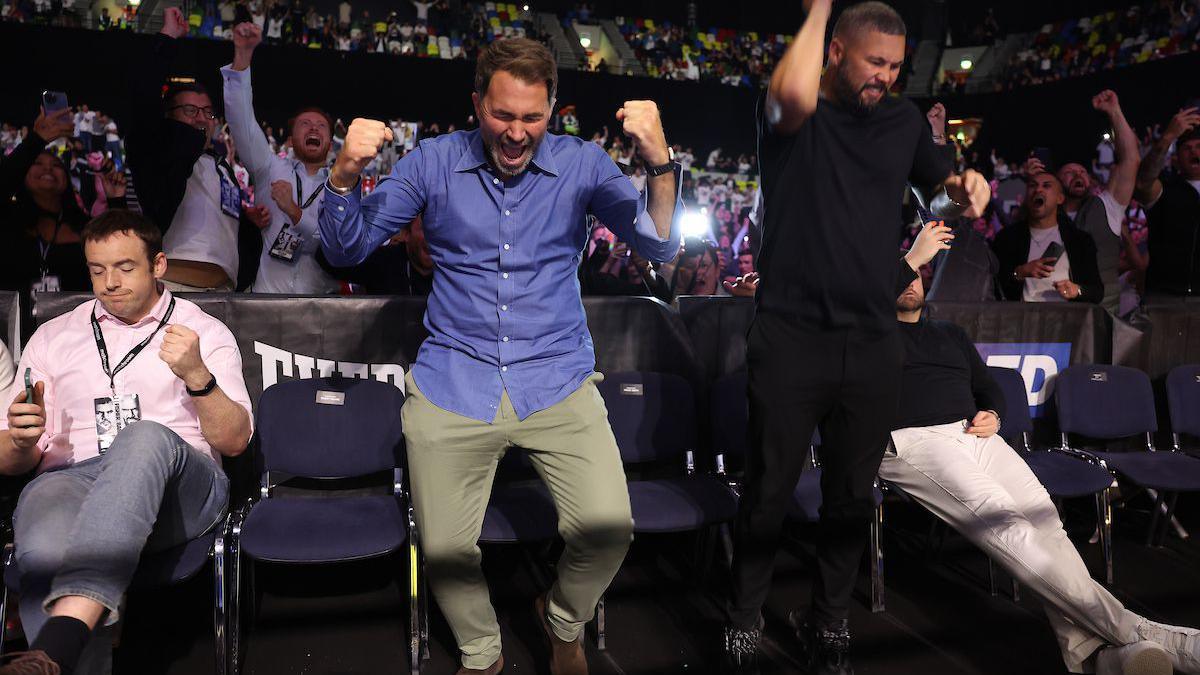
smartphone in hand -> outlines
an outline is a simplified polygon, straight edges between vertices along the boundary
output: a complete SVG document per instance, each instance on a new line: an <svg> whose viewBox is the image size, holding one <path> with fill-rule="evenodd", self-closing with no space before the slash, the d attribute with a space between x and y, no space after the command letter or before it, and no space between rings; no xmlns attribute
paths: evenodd
<svg viewBox="0 0 1200 675"><path fill-rule="evenodd" d="M68 103L67 95L63 92L45 90L42 95L42 105L46 115L68 108Z"/></svg>
<svg viewBox="0 0 1200 675"><path fill-rule="evenodd" d="M1047 247L1041 257L1051 259L1054 261L1052 265L1056 263L1063 253L1065 248L1058 242L1051 242Z"/></svg>
<svg viewBox="0 0 1200 675"><path fill-rule="evenodd" d="M34 393L33 384L31 380L31 369L27 367L24 373L24 379L26 394L26 403L33 403L34 399Z"/></svg>

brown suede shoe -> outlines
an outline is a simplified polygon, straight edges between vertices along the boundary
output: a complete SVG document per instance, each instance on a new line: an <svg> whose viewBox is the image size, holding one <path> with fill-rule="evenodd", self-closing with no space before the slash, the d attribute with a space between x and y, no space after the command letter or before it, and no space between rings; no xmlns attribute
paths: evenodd
<svg viewBox="0 0 1200 675"><path fill-rule="evenodd" d="M456 675L497 675L502 672L504 665L504 660L502 655L492 665L485 669L471 669L461 666Z"/></svg>
<svg viewBox="0 0 1200 675"><path fill-rule="evenodd" d="M547 600L548 593L540 596L535 600L535 612L545 631L551 649L550 668L551 675L588 675L588 666L582 643L583 638L582 634L574 642L566 642L557 637L550 625L546 614Z"/></svg>
<svg viewBox="0 0 1200 675"><path fill-rule="evenodd" d="M61 675L61 667L47 656L44 651L37 651L15 652L4 657L6 663L0 667L0 675Z"/></svg>

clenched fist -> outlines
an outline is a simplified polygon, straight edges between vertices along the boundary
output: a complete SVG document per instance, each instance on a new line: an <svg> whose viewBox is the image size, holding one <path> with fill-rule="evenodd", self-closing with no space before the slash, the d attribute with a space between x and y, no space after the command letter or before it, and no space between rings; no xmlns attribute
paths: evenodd
<svg viewBox="0 0 1200 675"><path fill-rule="evenodd" d="M1092 104L1094 109L1107 114L1111 114L1115 111L1120 111L1119 101L1116 93L1111 90L1104 90L1092 98Z"/></svg>
<svg viewBox="0 0 1200 675"><path fill-rule="evenodd" d="M621 122L624 133L633 139L637 154L650 166L662 166L671 160L657 105L654 101L627 101L616 113L616 119Z"/></svg>
<svg viewBox="0 0 1200 675"><path fill-rule="evenodd" d="M279 180L271 183L271 196L281 211L295 224L299 222L303 215L302 211L296 203L293 194L293 184L284 180Z"/></svg>
<svg viewBox="0 0 1200 675"><path fill-rule="evenodd" d="M347 131L343 146L335 162L330 178L331 183L336 187L349 188L356 182L359 175L381 150L385 144L395 142L392 130L383 122L361 118L355 118Z"/></svg>
<svg viewBox="0 0 1200 675"><path fill-rule="evenodd" d="M204 388L213 376L202 361L198 334L189 328L179 324L172 324L166 328L159 356L177 377L184 381L186 387L195 390Z"/></svg>
<svg viewBox="0 0 1200 675"><path fill-rule="evenodd" d="M991 189L987 180L979 173L971 169L967 169L960 175L951 176L944 184L948 195L956 202L960 204L969 204L969 208L961 215L967 218L978 218L983 214L991 198Z"/></svg>
<svg viewBox="0 0 1200 675"><path fill-rule="evenodd" d="M189 25L181 10L177 7L168 7L163 10L163 27L159 32L172 38L179 39L189 34Z"/></svg>
<svg viewBox="0 0 1200 675"><path fill-rule="evenodd" d="M947 112L943 104L938 102L927 111L926 116L928 122L934 135L944 136L946 131Z"/></svg>

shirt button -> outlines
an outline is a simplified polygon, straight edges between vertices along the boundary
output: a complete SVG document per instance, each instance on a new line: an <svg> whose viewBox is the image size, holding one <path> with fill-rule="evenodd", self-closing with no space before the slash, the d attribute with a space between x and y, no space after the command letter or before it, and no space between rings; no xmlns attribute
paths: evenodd
<svg viewBox="0 0 1200 675"><path fill-rule="evenodd" d="M510 244L506 243L503 245L503 249L506 250L510 250L511 247Z"/></svg>
<svg viewBox="0 0 1200 675"><path fill-rule="evenodd" d="M502 277L505 279L509 278L509 273L505 272L503 274L502 272Z"/></svg>
<svg viewBox="0 0 1200 675"><path fill-rule="evenodd" d="M507 311L508 307L506 304L502 304L504 305L501 305L501 310L503 311Z"/></svg>
<svg viewBox="0 0 1200 675"><path fill-rule="evenodd" d="M497 178L493 178L493 183L495 184L499 184L499 180Z"/></svg>
<svg viewBox="0 0 1200 675"><path fill-rule="evenodd" d="M504 336L502 339L503 342L509 342L509 338L508 336Z"/></svg>
<svg viewBox="0 0 1200 675"><path fill-rule="evenodd" d="M509 211L511 210L505 210L504 213L505 216L509 216L511 212Z"/></svg>
<svg viewBox="0 0 1200 675"><path fill-rule="evenodd" d="M344 207L342 206L338 206L337 209L339 211L344 211Z"/></svg>
<svg viewBox="0 0 1200 675"><path fill-rule="evenodd" d="M502 372L506 372L508 368L506 367L508 366L502 366L501 369Z"/></svg>

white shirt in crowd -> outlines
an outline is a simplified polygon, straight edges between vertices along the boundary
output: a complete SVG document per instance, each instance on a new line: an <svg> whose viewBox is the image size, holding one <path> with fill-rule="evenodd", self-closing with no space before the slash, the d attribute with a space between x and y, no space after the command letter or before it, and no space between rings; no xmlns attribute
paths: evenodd
<svg viewBox="0 0 1200 675"><path fill-rule="evenodd" d="M717 164L720 157L720 150L719 148L712 151L709 155L707 159L706 166L709 168L714 168Z"/></svg>
<svg viewBox="0 0 1200 675"><path fill-rule="evenodd" d="M104 129L106 142L110 143L119 142L120 138L118 133L118 129L114 121L109 120Z"/></svg>
<svg viewBox="0 0 1200 675"><path fill-rule="evenodd" d="M435 3L431 2L425 2L417 0L413 0L412 4L415 6L418 20L427 21L428 19L428 9Z"/></svg>
<svg viewBox="0 0 1200 675"><path fill-rule="evenodd" d="M677 153L676 158L677 162L680 164L682 171L689 172L694 164L695 159L693 154L685 150Z"/></svg>
<svg viewBox="0 0 1200 675"><path fill-rule="evenodd" d="M219 4L219 11L222 24L227 25L233 22L236 17L236 7L231 0L225 0Z"/></svg>
<svg viewBox="0 0 1200 675"><path fill-rule="evenodd" d="M79 136L83 133L93 133L93 126L95 122L96 112L91 110L85 112L83 111L77 112L74 119L75 129L75 136Z"/></svg>
<svg viewBox="0 0 1200 675"><path fill-rule="evenodd" d="M215 157L205 153L197 161L187 182L184 195L163 241L163 249L169 259L211 263L220 267L232 281L236 282L239 262L238 253L238 218L225 213L221 207L222 181L237 180L225 174L227 169L218 167Z"/></svg>
<svg viewBox="0 0 1200 675"><path fill-rule="evenodd" d="M339 288L339 283L317 264L316 254L320 244L318 229L319 210L323 200L323 187L329 172L324 168L310 176L306 167L295 158L282 158L274 153L254 114L250 68L239 72L227 66L221 69L224 82L224 103L227 121L241 160L252 175L258 197L257 206L267 205L271 215L271 223L263 232L263 246L257 275L251 290L257 293L318 294L335 293ZM271 197L271 183L283 180L293 187L293 198L301 208L312 194L317 196L304 211L300 223L292 223ZM270 254L286 226L286 236L301 236L290 261ZM300 196L296 198L297 182Z"/></svg>
<svg viewBox="0 0 1200 675"><path fill-rule="evenodd" d="M352 5L347 1L344 0L338 5L339 19L340 24L347 25L351 24L352 14Z"/></svg>
<svg viewBox="0 0 1200 675"><path fill-rule="evenodd" d="M1065 248L1057 261L1050 276L1044 279L1026 278L1022 296L1024 302L1061 302L1066 301L1054 286L1054 282L1069 279L1070 266ZM1058 225L1047 229L1030 229L1030 244L1027 262L1041 258L1049 245L1054 241L1063 247L1063 242Z"/></svg>
<svg viewBox="0 0 1200 675"><path fill-rule="evenodd" d="M282 19L273 16L268 19L267 26L267 37L273 39L280 39L282 34Z"/></svg>
<svg viewBox="0 0 1200 675"><path fill-rule="evenodd" d="M1107 219L1110 229L1116 236L1121 236L1121 229L1125 217L1126 207L1120 204L1107 189L1102 189L1097 196L1101 201L1104 206ZM1065 210L1068 216L1073 223L1079 211Z"/></svg>

